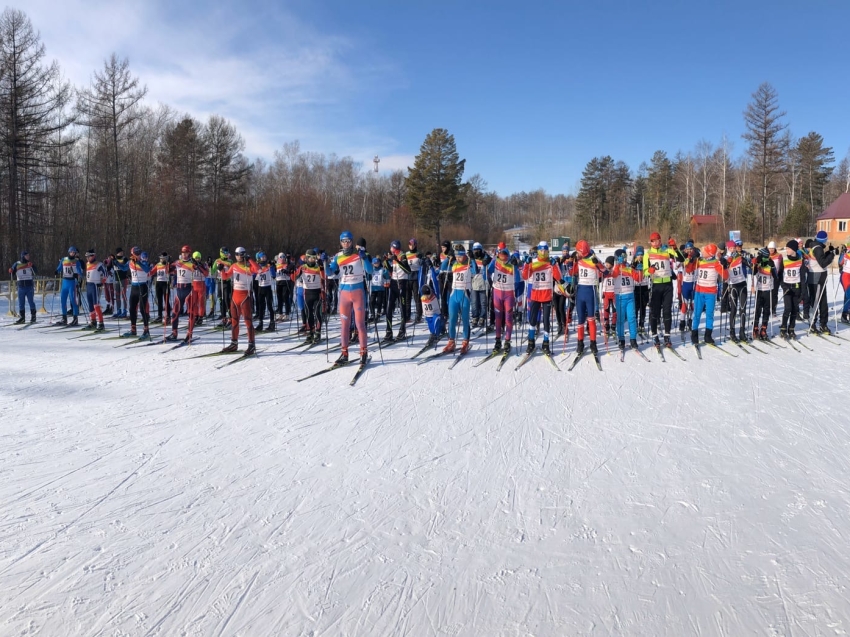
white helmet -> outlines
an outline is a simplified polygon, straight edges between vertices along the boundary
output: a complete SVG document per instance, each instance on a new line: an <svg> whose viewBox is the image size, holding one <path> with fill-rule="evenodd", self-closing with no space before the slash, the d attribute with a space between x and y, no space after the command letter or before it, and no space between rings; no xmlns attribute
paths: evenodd
<svg viewBox="0 0 850 637"><path fill-rule="evenodd" d="M483 247L481 243L477 242L476 241L473 245L473 250L483 250Z"/></svg>
<svg viewBox="0 0 850 637"><path fill-rule="evenodd" d="M776 249L776 245L775 241L770 241L767 247L770 249Z"/></svg>

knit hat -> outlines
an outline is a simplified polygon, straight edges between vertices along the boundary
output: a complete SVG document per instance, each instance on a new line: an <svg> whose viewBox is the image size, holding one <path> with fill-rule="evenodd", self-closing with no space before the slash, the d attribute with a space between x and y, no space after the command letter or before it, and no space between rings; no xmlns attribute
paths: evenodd
<svg viewBox="0 0 850 637"><path fill-rule="evenodd" d="M769 259L770 255L769 256L769 251L768 249L763 247L759 249L758 254L759 258L764 259Z"/></svg>
<svg viewBox="0 0 850 637"><path fill-rule="evenodd" d="M828 236L826 231L820 230L822 231L818 231L815 238L818 243L824 244L827 242Z"/></svg>
<svg viewBox="0 0 850 637"><path fill-rule="evenodd" d="M799 245L797 241L793 239L792 239L787 242L786 247L791 249L795 252L799 250Z"/></svg>

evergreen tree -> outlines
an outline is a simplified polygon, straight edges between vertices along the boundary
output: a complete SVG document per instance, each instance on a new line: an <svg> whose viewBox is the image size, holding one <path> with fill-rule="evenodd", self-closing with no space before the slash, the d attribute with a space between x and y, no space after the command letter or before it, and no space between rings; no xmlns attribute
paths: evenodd
<svg viewBox="0 0 850 637"><path fill-rule="evenodd" d="M425 139L406 179L407 202L418 226L434 235L438 244L441 242L441 228L447 222L457 220L465 210L466 204L464 198L465 188L461 181L465 166L465 159L459 159L454 138L446 129L435 128Z"/></svg>
<svg viewBox="0 0 850 637"><path fill-rule="evenodd" d="M824 200L825 188L834 169L831 165L834 161L833 148L823 146L823 137L815 132L811 132L799 140L796 151L801 177L801 197L808 205L810 219L798 234L807 234L814 230L816 217L823 211L825 204Z"/></svg>
<svg viewBox="0 0 850 637"><path fill-rule="evenodd" d="M802 199L798 199L786 216L780 228L780 232L786 235L799 236L806 235L811 223L811 215L809 207L806 201Z"/></svg>
<svg viewBox="0 0 850 637"><path fill-rule="evenodd" d="M773 178L782 170L786 146L785 138L781 133L788 127L781 120L787 113L779 111L777 91L768 83L762 83L752 96L753 100L747 107L744 116L747 132L741 136L749 142L748 153L753 161L752 168L760 190L759 195L762 222L761 235L761 242L764 243L765 237L769 232L767 210Z"/></svg>

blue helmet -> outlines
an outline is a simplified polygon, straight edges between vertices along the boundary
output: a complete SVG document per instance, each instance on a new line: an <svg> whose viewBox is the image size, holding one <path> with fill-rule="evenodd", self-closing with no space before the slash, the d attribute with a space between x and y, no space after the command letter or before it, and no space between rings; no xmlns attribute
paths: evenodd
<svg viewBox="0 0 850 637"><path fill-rule="evenodd" d="M148 259L148 253L146 252L142 252L140 256L140 259L143 261L147 261Z"/></svg>
<svg viewBox="0 0 850 637"><path fill-rule="evenodd" d="M391 243L391 249L394 249L401 250L401 245L400 241L394 239Z"/></svg>
<svg viewBox="0 0 850 637"><path fill-rule="evenodd" d="M260 251L256 253L256 257L255 257L258 261L266 259L266 254L262 251Z"/></svg>
<svg viewBox="0 0 850 637"><path fill-rule="evenodd" d="M78 253L78 251L76 247L74 246L70 246L68 249L68 253L74 253L74 254Z"/></svg>
<svg viewBox="0 0 850 637"><path fill-rule="evenodd" d="M373 267L379 267L381 266L381 262L380 258L375 257L372 261Z"/></svg>
<svg viewBox="0 0 850 637"><path fill-rule="evenodd" d="M20 256L20 260L22 261L26 261L28 256L29 256L29 252L26 250L25 250L21 252Z"/></svg>
<svg viewBox="0 0 850 637"><path fill-rule="evenodd" d="M345 241L353 242L353 234L349 231L344 231L340 234L339 238L340 242Z"/></svg>
<svg viewBox="0 0 850 637"><path fill-rule="evenodd" d="M635 247L635 257L639 256L644 254L644 247L639 245Z"/></svg>
<svg viewBox="0 0 850 637"><path fill-rule="evenodd" d="M549 251L549 246L548 242L544 241L540 241L537 246L537 250L540 251Z"/></svg>

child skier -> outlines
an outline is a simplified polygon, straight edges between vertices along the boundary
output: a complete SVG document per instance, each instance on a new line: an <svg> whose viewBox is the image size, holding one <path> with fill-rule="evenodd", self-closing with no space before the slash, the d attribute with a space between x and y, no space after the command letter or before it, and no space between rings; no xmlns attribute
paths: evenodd
<svg viewBox="0 0 850 637"><path fill-rule="evenodd" d="M572 273L576 284L575 301L578 320L576 354L581 355L584 351L584 337L585 321L587 322L590 339L590 349L593 354L597 354L596 334L596 308L597 291L600 275L604 273L604 267L594 254L586 240L579 240L576 245L576 260Z"/></svg>
<svg viewBox="0 0 850 637"><path fill-rule="evenodd" d="M612 275L617 284L615 288L616 296L616 327L619 350L625 350L625 325L628 321L630 338L629 345L631 349L638 349L637 336L637 323L635 305L635 290L636 284L635 270L626 263L626 250L618 249L615 253L616 263L613 268Z"/></svg>
<svg viewBox="0 0 850 637"><path fill-rule="evenodd" d="M531 288L529 308L529 315L528 346L526 352L531 354L535 349L535 338L541 316L543 321L543 337L542 350L544 354L551 354L549 341L551 325L550 324L551 307L554 281L560 283L561 278L560 269L552 265L549 258L549 244L545 241L541 241L537 247L537 257L523 267L522 278L528 282Z"/></svg>
<svg viewBox="0 0 850 637"><path fill-rule="evenodd" d="M702 311L706 311L706 324L704 340L706 344L713 345L714 341L712 336L714 317L714 311L717 298L718 282L727 278L728 274L717 257L718 247L714 244L709 244L702 249L700 258L697 267L697 280L695 290L695 304L691 328L691 340L696 347L699 343L699 328Z"/></svg>
<svg viewBox="0 0 850 637"><path fill-rule="evenodd" d="M514 309L516 302L516 286L521 277L518 267L511 263L509 250L505 247L499 250L497 257L489 263L487 270L488 278L492 283L492 288L495 316L495 339L494 352L510 352ZM504 345L501 339L504 328Z"/></svg>
<svg viewBox="0 0 850 637"><path fill-rule="evenodd" d="M803 261L798 242L793 239L786 243L786 253L783 259L780 275L783 296L784 308L780 330L780 337L784 339L796 339L795 329L800 299Z"/></svg>
<svg viewBox="0 0 850 637"><path fill-rule="evenodd" d="M756 298L753 325L753 340L767 340L767 327L771 313L778 275L775 265L767 248L761 248L758 253L754 269L753 292ZM761 316L761 327L759 327L759 320Z"/></svg>
<svg viewBox="0 0 850 637"><path fill-rule="evenodd" d="M102 308L100 306L100 291L106 278L106 270L102 263L97 261L96 254L93 248L88 250L85 256L87 261L86 268L86 290L87 300L90 312L90 323L86 329L93 330L99 332L104 330L104 324Z"/></svg>

